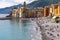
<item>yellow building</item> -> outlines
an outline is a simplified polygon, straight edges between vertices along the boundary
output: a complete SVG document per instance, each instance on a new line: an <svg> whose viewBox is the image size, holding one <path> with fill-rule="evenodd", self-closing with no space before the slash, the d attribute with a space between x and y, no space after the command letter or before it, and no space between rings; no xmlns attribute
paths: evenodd
<svg viewBox="0 0 60 40"><path fill-rule="evenodd" d="M58 3L58 14L60 14L60 3Z"/></svg>
<svg viewBox="0 0 60 40"><path fill-rule="evenodd" d="M22 14L24 10L24 7L20 7L22 8L18 8L19 17L20 17L24 16Z"/></svg>
<svg viewBox="0 0 60 40"><path fill-rule="evenodd" d="M58 5L56 3L54 6L54 15L57 15L58 13Z"/></svg>
<svg viewBox="0 0 60 40"><path fill-rule="evenodd" d="M44 15L45 17L50 16L54 16L60 14L60 2L57 4L52 4L49 6L45 6L44 9Z"/></svg>
<svg viewBox="0 0 60 40"><path fill-rule="evenodd" d="M26 9L26 3L24 1L24 5L21 7L17 8L13 8L12 13L12 17L25 17L27 7Z"/></svg>
<svg viewBox="0 0 60 40"><path fill-rule="evenodd" d="M56 4L52 4L49 6L45 6L44 9L44 14L45 18L47 16L54 16L60 14L60 3Z"/></svg>
<svg viewBox="0 0 60 40"><path fill-rule="evenodd" d="M53 16L59 14L60 14L60 3L56 4L53 4L49 6L45 6L44 8L40 7L34 8L35 9L30 9L26 7L26 2L24 2L23 6L18 8L13 8L12 11L12 17L38 17L36 16L40 17L38 16L42 15L46 17L49 16Z"/></svg>
<svg viewBox="0 0 60 40"><path fill-rule="evenodd" d="M53 11L53 13L51 14L56 15L60 14L60 4L58 3L59 4L54 4L52 5Z"/></svg>

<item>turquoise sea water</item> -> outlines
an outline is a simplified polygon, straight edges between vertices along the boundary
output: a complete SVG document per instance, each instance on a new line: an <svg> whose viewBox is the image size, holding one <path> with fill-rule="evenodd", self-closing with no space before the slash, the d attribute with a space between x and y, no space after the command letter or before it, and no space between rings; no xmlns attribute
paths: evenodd
<svg viewBox="0 0 60 40"><path fill-rule="evenodd" d="M13 19L11 20L0 20L0 40L31 40L35 39L36 40L41 40L36 37L38 36L34 37L36 36L34 35L37 35L38 32L38 30L37 32L35 28L38 26L35 24L36 23L29 20L23 20L19 19L21 20ZM38 34L39 38L41 37L39 36L41 34L39 32L39 35Z"/></svg>

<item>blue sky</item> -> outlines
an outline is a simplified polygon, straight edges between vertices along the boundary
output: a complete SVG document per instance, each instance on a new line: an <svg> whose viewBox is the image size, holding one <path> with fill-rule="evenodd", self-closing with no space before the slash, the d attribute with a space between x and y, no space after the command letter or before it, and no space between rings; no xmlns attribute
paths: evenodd
<svg viewBox="0 0 60 40"><path fill-rule="evenodd" d="M27 4L35 0L1 0L0 1L0 8L3 8L15 5L22 4L23 4L24 1L26 1Z"/></svg>

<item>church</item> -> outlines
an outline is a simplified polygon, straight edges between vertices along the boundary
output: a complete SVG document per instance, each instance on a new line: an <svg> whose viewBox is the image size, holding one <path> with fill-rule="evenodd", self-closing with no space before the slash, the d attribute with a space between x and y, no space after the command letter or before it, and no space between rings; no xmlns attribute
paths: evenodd
<svg viewBox="0 0 60 40"><path fill-rule="evenodd" d="M29 8L26 7L26 3L25 1L22 7L14 8L12 10L12 17L19 17L20 18L21 17L26 18L24 17L28 17Z"/></svg>
<svg viewBox="0 0 60 40"><path fill-rule="evenodd" d="M10 17L15 18L34 18L43 16L43 8L39 7L31 9L27 7L26 2L23 2L25 3L21 6L23 7L13 8L11 14L10 12Z"/></svg>

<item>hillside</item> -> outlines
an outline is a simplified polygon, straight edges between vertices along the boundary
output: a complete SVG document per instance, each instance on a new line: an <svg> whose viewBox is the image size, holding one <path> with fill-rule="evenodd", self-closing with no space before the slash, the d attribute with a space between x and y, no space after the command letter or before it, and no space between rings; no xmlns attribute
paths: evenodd
<svg viewBox="0 0 60 40"><path fill-rule="evenodd" d="M30 8L42 7L50 5L56 3L60 2L60 0L37 0L39 1L34 1L29 4L27 4L27 7ZM17 7L21 7L23 5L19 4L17 5L15 5L13 6L0 9L0 13L6 14L10 12L12 9L12 8Z"/></svg>
<svg viewBox="0 0 60 40"><path fill-rule="evenodd" d="M35 1L27 5L29 8L41 7L47 6L53 4L60 2L60 0L37 0L39 1Z"/></svg>
<svg viewBox="0 0 60 40"><path fill-rule="evenodd" d="M12 12L12 8L17 7L15 8L20 7L22 6L20 3L19 5L15 5L10 7L2 8L0 10L0 14L3 13L4 14L8 14L11 10Z"/></svg>

